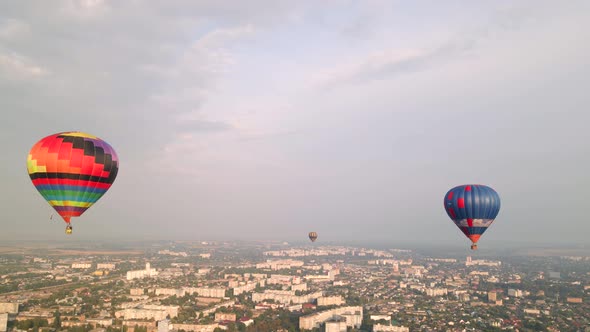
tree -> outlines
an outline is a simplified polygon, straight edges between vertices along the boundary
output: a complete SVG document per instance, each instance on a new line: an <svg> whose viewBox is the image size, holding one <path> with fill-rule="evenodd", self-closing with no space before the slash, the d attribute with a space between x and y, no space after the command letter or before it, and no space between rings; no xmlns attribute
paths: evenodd
<svg viewBox="0 0 590 332"><path fill-rule="evenodd" d="M57 329L61 328L61 315L58 309L54 314L54 318L53 327Z"/></svg>

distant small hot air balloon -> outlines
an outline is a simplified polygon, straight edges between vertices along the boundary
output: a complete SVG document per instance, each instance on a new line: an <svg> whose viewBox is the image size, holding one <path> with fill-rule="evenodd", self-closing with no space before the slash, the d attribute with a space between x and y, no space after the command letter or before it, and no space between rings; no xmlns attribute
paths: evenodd
<svg viewBox="0 0 590 332"><path fill-rule="evenodd" d="M477 249L477 243L481 236L493 222L498 214L500 209L500 196L491 188L484 185L462 185L451 189L447 193L444 199L444 206L446 211L449 216L457 226L472 242L471 249Z"/></svg>
<svg viewBox="0 0 590 332"><path fill-rule="evenodd" d="M119 161L114 149L106 142L94 136L79 132L64 132L47 136L36 143L32 148L27 159L27 169L34 186L63 219L66 223L66 234L72 234L71 217L78 217L102 197L113 183L118 173Z"/></svg>
<svg viewBox="0 0 590 332"><path fill-rule="evenodd" d="M309 236L309 239L313 242L315 242L318 236L316 232L310 232L308 236Z"/></svg>

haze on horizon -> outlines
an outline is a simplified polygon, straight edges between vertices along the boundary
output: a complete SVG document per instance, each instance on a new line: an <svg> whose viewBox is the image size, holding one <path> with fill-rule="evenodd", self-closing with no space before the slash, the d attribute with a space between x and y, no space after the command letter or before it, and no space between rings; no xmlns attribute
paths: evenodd
<svg viewBox="0 0 590 332"><path fill-rule="evenodd" d="M503 201L497 220L481 239L480 248L500 242L585 244L590 231L585 204L590 194L590 111L590 1L518 1L361 1L137 1L65 0L52 2L8 1L0 3L0 130L2 151L0 205L2 226L0 241L126 239L251 239L304 240L310 229L319 232L319 242L358 240L470 245L443 210L443 196L451 187L469 182L493 186ZM34 143L49 134L74 130L88 132L110 142L121 160L119 175L108 193L81 217L73 220L74 235L66 238L63 223L48 220L54 212L33 187L26 171L26 156Z"/></svg>

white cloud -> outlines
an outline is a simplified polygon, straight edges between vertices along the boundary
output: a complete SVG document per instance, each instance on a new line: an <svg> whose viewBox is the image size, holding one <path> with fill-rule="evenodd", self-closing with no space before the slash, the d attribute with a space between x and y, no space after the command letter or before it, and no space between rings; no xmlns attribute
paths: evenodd
<svg viewBox="0 0 590 332"><path fill-rule="evenodd" d="M111 8L107 2L103 0L63 0L60 8L61 12L67 16L72 17L78 19L91 19L103 16L109 12Z"/></svg>
<svg viewBox="0 0 590 332"><path fill-rule="evenodd" d="M230 28L225 28L213 30L202 37L194 44L194 49L202 49L202 50L223 48L225 44L234 41L244 38L246 36L253 34L255 31L253 24L246 24L241 26Z"/></svg>
<svg viewBox="0 0 590 332"><path fill-rule="evenodd" d="M579 197L585 197L587 155L571 151L588 151L587 117L588 87L588 4L545 5L546 10L511 11L496 21L492 17L497 4L477 2L459 8L436 2L427 7L398 2L391 8L334 2L253 1L130 1L0 2L0 108L3 112L1 140L15 142L5 149L6 163L0 164L9 197L0 199L7 218L19 218L27 228L43 209L30 209L31 197L22 175L22 156L37 137L55 130L82 129L101 136L116 147L122 161L120 177L104 202L85 217L100 216L100 228L116 227L124 235L171 229L158 220L175 219L176 229L194 231L206 223L259 233L280 221L295 228L321 219L326 227L334 222L333 235L346 237L354 227L383 228L383 233L406 224L395 220L424 220L424 227L437 227L442 209L418 209L416 203L447 189L447 183L469 178L491 180L505 185L502 195L509 195L511 181L526 189L548 177L564 183L576 183ZM529 171L546 164L543 154L560 157L541 173ZM543 209L532 200L527 201L535 212ZM137 233L137 221L150 226ZM531 227L524 219L516 228ZM318 85L333 87L330 91L316 89ZM561 113L549 118L546 113L553 110ZM537 0L522 6L536 8ZM379 217L391 226L378 225ZM174 212L161 207L174 206Z"/></svg>
<svg viewBox="0 0 590 332"><path fill-rule="evenodd" d="M35 78L47 75L50 72L46 69L33 63L30 59L15 53L11 53L7 54L0 54L0 72L7 80Z"/></svg>
<svg viewBox="0 0 590 332"><path fill-rule="evenodd" d="M331 87L335 85L339 85L374 79L380 77L386 77L396 73L403 73L409 71L420 69L426 60L436 52L430 51L413 49L407 50L387 50L376 52L361 57L347 64L338 64L331 68L322 70L312 78L312 84L319 87Z"/></svg>
<svg viewBox="0 0 590 332"><path fill-rule="evenodd" d="M20 20L14 19L7 19L5 20L0 20L0 40L4 39L5 40L13 40L30 34L30 27L27 23Z"/></svg>

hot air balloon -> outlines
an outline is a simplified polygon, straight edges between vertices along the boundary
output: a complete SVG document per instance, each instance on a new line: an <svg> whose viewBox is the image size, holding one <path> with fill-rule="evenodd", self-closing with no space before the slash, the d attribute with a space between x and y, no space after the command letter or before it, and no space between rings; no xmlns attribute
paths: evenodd
<svg viewBox="0 0 590 332"><path fill-rule="evenodd" d="M500 209L500 196L491 188L484 185L462 185L451 189L447 193L444 199L444 206L447 213L453 221L472 242L471 249L473 250L477 249L477 243L481 236L493 222L497 215Z"/></svg>
<svg viewBox="0 0 590 332"><path fill-rule="evenodd" d="M310 232L308 236L309 236L309 239L313 242L315 242L318 236L316 232Z"/></svg>
<svg viewBox="0 0 590 332"><path fill-rule="evenodd" d="M94 136L79 132L64 132L47 136L36 143L31 149L27 159L28 172L33 184L38 191L66 222L66 234L72 234L71 218L80 216L106 193L113 183L118 173L119 161L115 151L108 143Z"/></svg>

